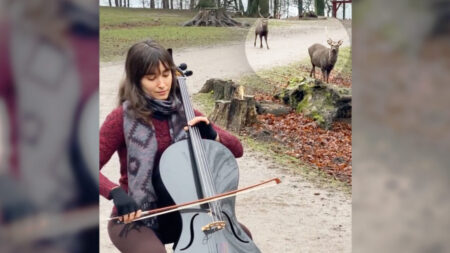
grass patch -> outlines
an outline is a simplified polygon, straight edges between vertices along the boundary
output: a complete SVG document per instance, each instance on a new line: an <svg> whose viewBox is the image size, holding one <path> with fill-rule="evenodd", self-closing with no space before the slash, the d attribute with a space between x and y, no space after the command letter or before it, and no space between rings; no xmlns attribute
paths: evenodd
<svg viewBox="0 0 450 253"><path fill-rule="evenodd" d="M297 80L302 79L302 77L309 77L311 68L310 58L305 58L300 61L292 63L288 65L276 67L270 69L258 71L257 73L243 76L238 82L240 84L246 86L246 93L250 94L259 93L271 94L272 95L277 93L294 81ZM339 50L338 62L337 60L335 67L331 73L333 75L339 73L346 76L352 76L352 52L351 47L344 47ZM316 68L316 78L322 78L321 73L319 68Z"/></svg>
<svg viewBox="0 0 450 253"><path fill-rule="evenodd" d="M335 66L334 71L340 72L345 75L351 75L352 73L352 51L351 47L344 47L339 49L339 54L338 59Z"/></svg>
<svg viewBox="0 0 450 253"><path fill-rule="evenodd" d="M132 44L145 39L152 39L157 41L165 47L180 48L192 46L205 46L215 44L226 41L242 39L242 35L237 32L233 31L233 28L199 27L182 27L168 26L146 27L140 26L142 27L134 27L130 29L113 29L103 30L100 35L100 59L103 61L109 61L117 59L124 56L129 48Z"/></svg>
<svg viewBox="0 0 450 253"><path fill-rule="evenodd" d="M275 94L281 91L283 88L288 86L291 80L296 80L302 77L307 76L309 77L309 72L299 66L303 66L303 61L284 66L276 67L271 69L265 70L260 71L255 74L246 75L241 78L238 82L246 87L246 93L252 94L256 93Z"/></svg>
<svg viewBox="0 0 450 253"><path fill-rule="evenodd" d="M196 93L192 95L192 100L194 101L195 107L195 108L199 110L205 115L210 115L214 109L215 105L215 101L213 96L212 93Z"/></svg>
<svg viewBox="0 0 450 253"><path fill-rule="evenodd" d="M100 61L111 61L120 59L124 57L129 47L136 42L151 38L157 41L165 47L171 47L176 49L195 46L203 46L223 44L234 41L244 41L250 28L224 27L184 27L180 25L189 20L195 16L198 12L183 10L159 10L131 8L120 8L100 7ZM251 18L237 18L236 20L241 22L244 21L251 24L257 19Z"/></svg>

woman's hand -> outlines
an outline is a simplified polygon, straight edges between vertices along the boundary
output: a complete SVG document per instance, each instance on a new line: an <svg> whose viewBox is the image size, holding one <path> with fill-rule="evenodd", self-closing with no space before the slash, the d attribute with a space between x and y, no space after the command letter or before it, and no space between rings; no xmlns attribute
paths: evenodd
<svg viewBox="0 0 450 253"><path fill-rule="evenodd" d="M142 210L138 209L138 205L121 187L117 187L112 190L111 190L110 194L113 199L114 204L116 207L118 212L119 220L125 223L127 223L131 222L135 219L139 218L141 216Z"/></svg>
<svg viewBox="0 0 450 253"><path fill-rule="evenodd" d="M208 117L201 116L197 116L188 122L189 127L190 126L197 126L200 132L202 138L219 141L220 140L219 136L210 123L210 121L206 118ZM186 132L188 129L188 127L185 127Z"/></svg>

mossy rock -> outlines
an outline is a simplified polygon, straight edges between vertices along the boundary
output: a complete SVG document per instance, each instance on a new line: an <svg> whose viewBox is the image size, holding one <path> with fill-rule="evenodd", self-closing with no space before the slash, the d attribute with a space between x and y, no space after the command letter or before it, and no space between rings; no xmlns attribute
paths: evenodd
<svg viewBox="0 0 450 253"><path fill-rule="evenodd" d="M302 78L294 78L289 81L289 86L277 95L283 102L293 108L298 112L303 113L317 122L319 126L325 129L330 129L334 121L343 118L351 118L351 89L339 87L335 85L323 83L319 80L304 77Z"/></svg>

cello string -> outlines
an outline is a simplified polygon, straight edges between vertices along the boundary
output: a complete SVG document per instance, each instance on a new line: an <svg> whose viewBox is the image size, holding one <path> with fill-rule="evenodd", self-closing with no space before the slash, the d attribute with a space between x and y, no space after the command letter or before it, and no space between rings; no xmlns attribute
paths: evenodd
<svg viewBox="0 0 450 253"><path fill-rule="evenodd" d="M205 165L205 168L209 168L206 171L207 176L209 180L211 183L211 190L213 195L217 194L217 190L214 184L212 184L213 180L213 178L211 168L206 158L205 150L207 150L204 147L203 142L200 142L202 155L201 156L202 161ZM217 217L218 215L219 220L223 220L221 206L218 200L213 203L214 204L216 213L215 214Z"/></svg>
<svg viewBox="0 0 450 253"><path fill-rule="evenodd" d="M202 146L201 136L197 127L193 127L195 128L191 128L193 137L191 138L194 148L198 151L193 153L196 157L200 171L205 192L206 196L214 196L216 191L215 191L212 183L213 181L211 176L209 172L210 172L208 165L206 162L203 144ZM195 117L194 111L192 107L188 98L188 94L186 91L186 87L184 82L183 84L183 91L184 99L187 103L185 105L186 111L189 115L190 119ZM216 215L221 213L221 212L216 203L210 203L210 207ZM215 221L215 217L213 215L214 219Z"/></svg>
<svg viewBox="0 0 450 253"><path fill-rule="evenodd" d="M185 110L186 115L188 121L195 117L194 111L190 103L189 96L187 90L186 84L184 79L179 78L179 84ZM208 195L213 196L211 190L211 183L208 177L205 173L204 164L199 164L205 159L201 159L198 155L199 152L194 152L195 157L200 171L202 184L204 185L203 189L206 190L205 194ZM190 128L194 130L190 132L191 138L191 142L193 147L196 151L200 150L198 143L200 142L199 139L200 134L197 128ZM216 203L209 203L210 209L212 209L215 214L220 213L220 209L218 209ZM215 215L213 215L213 220L216 221Z"/></svg>
<svg viewBox="0 0 450 253"><path fill-rule="evenodd" d="M190 129L194 131L188 133L191 135L191 141L193 149L201 152L193 152L197 160L197 164L200 168L201 178L207 191L209 192L209 196L214 196L216 192L213 182L212 178L212 174L207 162L205 152L204 146L198 129L199 128L195 127ZM191 105L184 77L180 83L179 81L183 103L185 107L186 116L188 121L196 116ZM214 252L218 253L218 249L216 244L216 240L209 240L213 238L218 237L220 231L216 231L210 234L211 238L207 238L208 242L208 252ZM214 210L212 217L213 221L216 221L216 215L222 216L220 205L221 204L214 202L209 203L210 208ZM223 221L223 218L220 219Z"/></svg>
<svg viewBox="0 0 450 253"><path fill-rule="evenodd" d="M208 187L210 191L210 194L214 194L211 196L214 196L217 192L217 191L213 183L213 179L209 165L207 160L206 159L205 149L203 143L204 142L200 140L202 139L197 139L197 143L200 147L199 151L199 156L203 165L205 169L205 173L207 178L207 182L209 183ZM216 202L212 202L213 207L214 211L214 217L218 216L219 219L222 220L221 210L220 205ZM199 130L195 129L198 133L199 135Z"/></svg>
<svg viewBox="0 0 450 253"><path fill-rule="evenodd" d="M197 155L200 168L201 166L201 171L205 188L206 191L209 196L214 196L216 192L214 190L212 178L211 176L209 167L205 157L204 148L200 133L198 129L199 128L192 128L192 130L196 138L193 140L197 148ZM218 203L212 202L210 203L210 207L212 210L213 216L213 220L216 221L216 215L220 213L220 209L217 204Z"/></svg>

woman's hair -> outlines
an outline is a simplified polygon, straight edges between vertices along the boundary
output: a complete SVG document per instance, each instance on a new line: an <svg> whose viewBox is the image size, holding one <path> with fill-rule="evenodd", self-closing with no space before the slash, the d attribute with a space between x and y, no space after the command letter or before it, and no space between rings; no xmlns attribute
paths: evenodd
<svg viewBox="0 0 450 253"><path fill-rule="evenodd" d="M126 76L120 85L119 92L119 107L124 101L128 100L130 104L130 108L136 118L147 121L152 112L146 105L145 93L141 86L141 79L146 75L159 72L159 65L160 61L167 69L170 69L172 76L172 86L169 94L169 98L175 99L175 96L178 96L179 90L176 75L176 68L171 55L167 50L156 42L151 40L147 40L134 44L128 51L125 64L125 70Z"/></svg>

